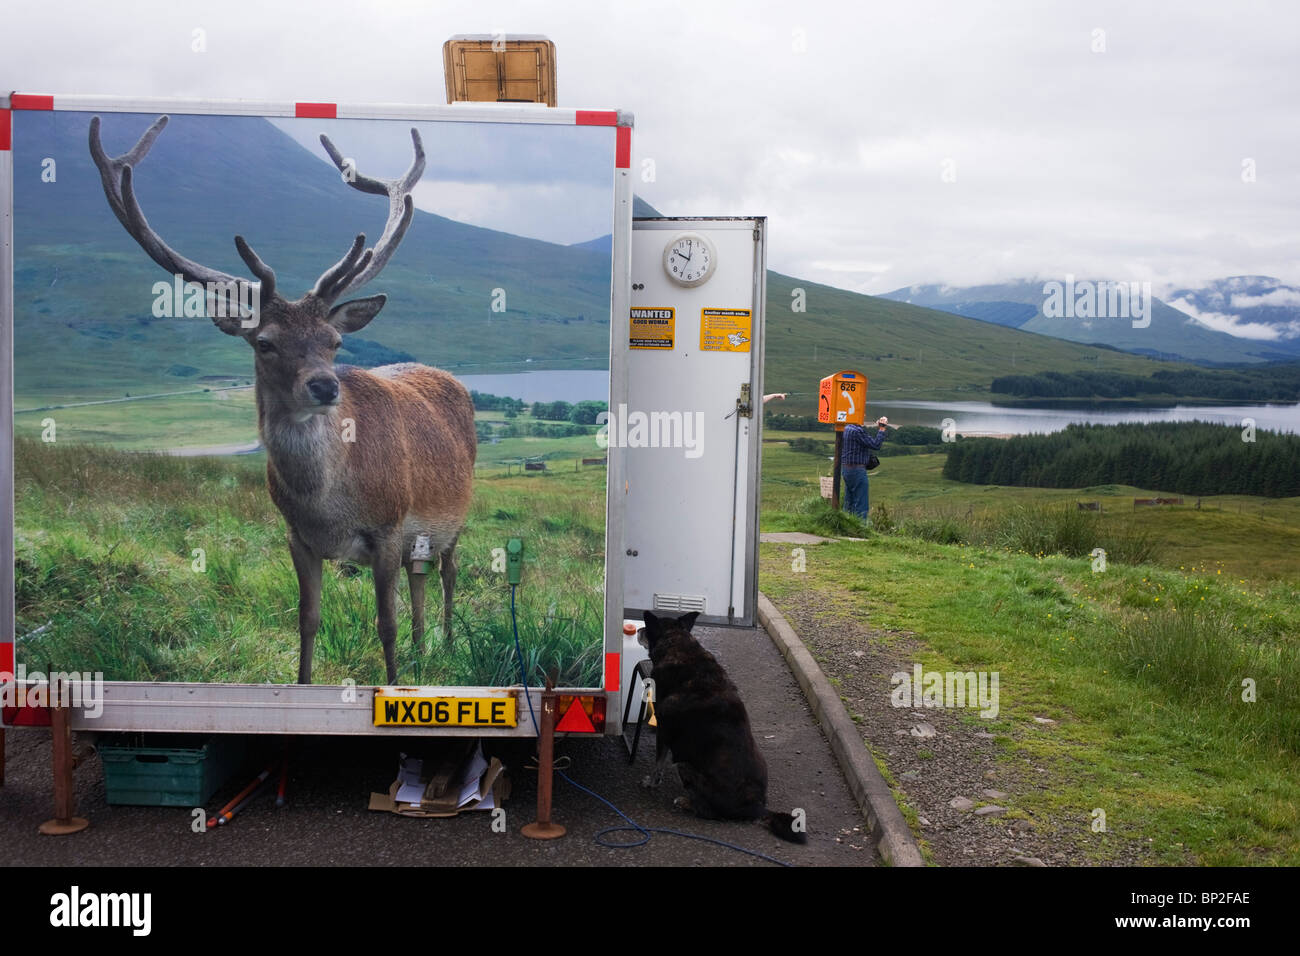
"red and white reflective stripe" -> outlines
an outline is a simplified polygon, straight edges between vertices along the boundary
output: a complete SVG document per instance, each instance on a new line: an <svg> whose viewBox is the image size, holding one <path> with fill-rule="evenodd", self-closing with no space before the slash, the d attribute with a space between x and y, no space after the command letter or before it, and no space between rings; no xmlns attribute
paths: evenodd
<svg viewBox="0 0 1300 956"><path fill-rule="evenodd" d="M577 110L574 121L576 125L618 126L618 116L616 111L600 110Z"/></svg>
<svg viewBox="0 0 1300 956"><path fill-rule="evenodd" d="M459 104L436 106L393 104L344 105L326 102L299 102L235 100L191 100L160 98L138 98L95 95L53 95L12 93L9 111L0 109L0 150L12 149L12 123L10 110L44 110L236 115L330 119L380 119L594 126L615 127L615 166L619 169L630 169L631 149L631 116L615 110L559 109L530 104Z"/></svg>
<svg viewBox="0 0 1300 956"><path fill-rule="evenodd" d="M332 119L337 118L338 113L337 104L331 103L316 103L300 102L295 104L295 116L301 118L317 118Z"/></svg>
<svg viewBox="0 0 1300 956"><path fill-rule="evenodd" d="M273 117L353 118L508 123L543 125L591 125L626 128L632 125L631 115L615 110L552 108L537 104L464 103L440 105L401 104L350 104L298 101L223 100L71 94L46 95L14 93L11 98L11 109L148 113L163 112L182 114L250 115Z"/></svg>
<svg viewBox="0 0 1300 956"><path fill-rule="evenodd" d="M627 126L618 126L616 132L615 166L619 169L630 169L631 147L631 128Z"/></svg>
<svg viewBox="0 0 1300 956"><path fill-rule="evenodd" d="M54 110L54 97L50 95L42 95L13 93L11 97L11 109L40 110Z"/></svg>
<svg viewBox="0 0 1300 956"><path fill-rule="evenodd" d="M15 645L11 640L0 643L0 687L15 680L15 662L14 653ZM16 706L0 707L0 726L16 726L21 725L21 718L24 709ZM4 695L0 695L0 699L4 699Z"/></svg>

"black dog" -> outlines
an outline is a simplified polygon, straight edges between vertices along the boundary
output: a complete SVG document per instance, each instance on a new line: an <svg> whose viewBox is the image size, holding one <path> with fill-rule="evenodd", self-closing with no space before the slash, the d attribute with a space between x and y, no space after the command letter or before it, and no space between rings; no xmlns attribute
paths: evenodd
<svg viewBox="0 0 1300 956"><path fill-rule="evenodd" d="M801 844L807 839L791 814L772 812L766 808L767 767L753 737L748 715L737 689L715 657L689 633L699 613L689 613L677 619L662 618L646 610L643 643L649 651L653 669L655 715L657 719L657 763L653 774L643 782L649 787L659 784L670 753L688 796L689 808L702 817L711 819L764 820L778 837Z"/></svg>

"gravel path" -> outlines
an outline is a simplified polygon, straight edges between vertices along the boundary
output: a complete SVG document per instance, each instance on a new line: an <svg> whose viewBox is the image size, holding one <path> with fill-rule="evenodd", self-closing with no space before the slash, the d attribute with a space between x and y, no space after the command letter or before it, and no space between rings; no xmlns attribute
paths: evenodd
<svg viewBox="0 0 1300 956"><path fill-rule="evenodd" d="M926 649L917 634L871 629L869 622L846 620L843 602L814 590L773 601L839 690L849 715L860 725L866 744L883 766L898 799L931 861L943 865L1019 865L1023 866L1128 865L1147 863L1147 857L1138 841L1113 833L1092 833L1090 808L1081 806L1044 810L1041 797L1059 788L1062 770L1038 765L1013 745L1020 735L1034 730L988 733L976 710L894 707L891 701L891 674L911 671ZM1051 724L1043 723L1036 729L1050 733Z"/></svg>

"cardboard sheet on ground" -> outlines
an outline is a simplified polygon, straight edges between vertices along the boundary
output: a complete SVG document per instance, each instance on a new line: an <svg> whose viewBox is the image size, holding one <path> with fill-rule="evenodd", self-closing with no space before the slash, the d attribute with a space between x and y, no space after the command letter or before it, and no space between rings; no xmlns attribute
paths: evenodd
<svg viewBox="0 0 1300 956"><path fill-rule="evenodd" d="M503 803L509 795L509 782L501 762L495 757L490 760L484 757L480 743L476 741L471 750L458 749L445 759L429 760L402 755L397 778L386 793L371 793L368 809L418 817L453 817L464 811L490 810Z"/></svg>

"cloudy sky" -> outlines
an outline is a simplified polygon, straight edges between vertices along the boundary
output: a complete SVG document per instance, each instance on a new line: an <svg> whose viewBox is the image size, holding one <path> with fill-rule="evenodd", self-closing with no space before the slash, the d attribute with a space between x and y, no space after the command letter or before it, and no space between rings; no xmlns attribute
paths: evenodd
<svg viewBox="0 0 1300 956"><path fill-rule="evenodd" d="M615 160L615 138L610 128L585 126L386 122L358 126L357 121L286 118L272 121L325 164L333 175L338 175L318 137L326 133L362 175L391 179L404 176L414 157L410 129L419 128L426 153L426 169L412 196L417 207L455 220L563 244L582 242L608 234L611 230Z"/></svg>
<svg viewBox="0 0 1300 956"><path fill-rule="evenodd" d="M52 0L7 10L0 45L0 87L21 91L354 102L445 102L440 44L456 33L544 33L557 43L561 106L626 108L637 116L633 161L640 193L667 215L758 214L771 219L769 265L780 272L876 294L914 283L966 284L1065 275L1152 281L1158 291L1228 275L1269 274L1300 286L1300 5L1292 2L932 2L881 3L753 2L433 2L429 0L201 2ZM461 219L490 226L501 213L501 196L481 183L421 200ZM205 52L194 51L194 30L204 30Z"/></svg>

